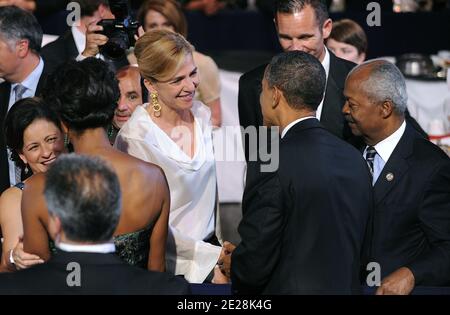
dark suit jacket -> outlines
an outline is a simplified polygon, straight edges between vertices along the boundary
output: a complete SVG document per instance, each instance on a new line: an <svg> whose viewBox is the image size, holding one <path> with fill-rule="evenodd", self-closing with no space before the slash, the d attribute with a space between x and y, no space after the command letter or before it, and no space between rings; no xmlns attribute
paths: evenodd
<svg viewBox="0 0 450 315"><path fill-rule="evenodd" d="M54 71L58 66L67 61L71 60L75 60L79 53L74 40L71 29L69 29L64 35L60 37L55 41L50 43L42 48L41 55L48 65L50 73ZM129 64L127 58L125 57L116 60L112 60L105 57L105 62L108 63L113 71L116 71L122 67Z"/></svg>
<svg viewBox="0 0 450 315"><path fill-rule="evenodd" d="M386 276L400 267L405 266L411 269L415 277L417 285L433 286L450 285L450 158L435 145L426 140L407 123L406 131L387 162L374 187L374 204L373 233L370 251L372 261L380 263L382 276ZM394 175L394 179L389 182L385 176L390 173Z"/></svg>
<svg viewBox="0 0 450 315"><path fill-rule="evenodd" d="M342 109L345 103L345 98L343 94L346 79L348 74L356 64L337 57L329 50L330 58L330 68L328 77L320 123L328 130L335 135L358 147L362 144L362 140L353 136L350 129L343 116ZM262 81L265 69L267 64L258 67L242 75L239 81L238 106L240 125L244 128L251 126L263 126L263 119L259 99L262 87ZM427 139L427 135L416 121L412 118L407 110L405 114L406 120ZM250 147L247 140L243 138L246 161L249 161Z"/></svg>
<svg viewBox="0 0 450 315"><path fill-rule="evenodd" d="M232 254L231 265L232 286L234 293L247 294L318 294L337 293L342 294L359 293L360 279L359 273L361 249L372 203L372 189L367 165L358 150L330 133L315 119L309 119L294 126L280 142L280 163L277 173L261 175L258 184L249 185L244 194L243 205L243 217L239 230L242 241Z"/></svg>
<svg viewBox="0 0 450 315"><path fill-rule="evenodd" d="M146 294L169 295L190 294L190 288L184 279L164 273L147 271L134 266L129 265L113 254L81 253L72 253L59 251L58 254L54 254L49 262L29 269L9 274L0 274L0 294L48 294L52 295L71 294ZM73 267L68 268L68 263L75 262L80 265L81 287L71 287L67 285L67 278L74 280L70 273L74 271Z"/></svg>
<svg viewBox="0 0 450 315"><path fill-rule="evenodd" d="M0 194L5 190L9 188L10 186L9 174L8 157L6 146L4 131L4 121L6 117L10 98L11 88L11 84L6 81L0 84L0 150ZM35 95L39 96L44 85L49 70L47 65L44 60L44 67L43 72L38 83Z"/></svg>
<svg viewBox="0 0 450 315"><path fill-rule="evenodd" d="M351 136L351 132L341 112L345 102L345 98L343 92L345 81L348 74L355 64L337 57L330 51L330 69L326 89L321 118L321 122L324 127L337 136L345 139ZM267 65L262 65L242 75L239 81L238 107L239 113L240 125L246 128L249 126L263 126L263 119L259 99L262 87L261 85L265 69Z"/></svg>

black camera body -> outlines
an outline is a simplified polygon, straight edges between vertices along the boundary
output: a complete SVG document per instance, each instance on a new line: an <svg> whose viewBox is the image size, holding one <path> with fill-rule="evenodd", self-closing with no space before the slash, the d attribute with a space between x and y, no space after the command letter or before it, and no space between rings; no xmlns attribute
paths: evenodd
<svg viewBox="0 0 450 315"><path fill-rule="evenodd" d="M103 27L103 31L99 32L109 38L107 43L100 47L100 51L103 55L112 59L116 59L124 57L127 49L135 45L135 36L139 27L139 23L131 17L131 11L127 0L109 0L110 8L116 19L106 19L102 20L97 24Z"/></svg>

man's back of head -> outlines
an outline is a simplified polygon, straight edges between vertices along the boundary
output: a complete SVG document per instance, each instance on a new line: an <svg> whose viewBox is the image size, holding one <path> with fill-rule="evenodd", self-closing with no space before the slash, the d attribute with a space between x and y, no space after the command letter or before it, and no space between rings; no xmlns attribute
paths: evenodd
<svg viewBox="0 0 450 315"><path fill-rule="evenodd" d="M273 58L267 68L265 74L265 78L270 88L275 87L281 90L289 106L294 109L307 108L312 111L315 111L323 98L326 80L325 72L320 62L311 55L300 51L289 51L278 55Z"/></svg>
<svg viewBox="0 0 450 315"><path fill-rule="evenodd" d="M98 158L70 154L60 157L52 166L46 174L46 180L44 192L50 216L49 229L52 237L73 243L103 243L111 241L120 217L121 207L121 194L119 181L117 176L111 168Z"/></svg>

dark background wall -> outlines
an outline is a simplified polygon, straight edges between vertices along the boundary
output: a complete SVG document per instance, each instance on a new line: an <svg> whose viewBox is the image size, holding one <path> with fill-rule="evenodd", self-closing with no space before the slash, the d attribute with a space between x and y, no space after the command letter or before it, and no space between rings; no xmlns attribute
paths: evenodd
<svg viewBox="0 0 450 315"><path fill-rule="evenodd" d="M199 12L186 12L189 25L189 33L188 38L197 50L208 53L217 58L219 64L228 64L231 69L236 68L233 63L240 63L236 66L242 71L242 67L250 68L265 61L280 50L271 15L251 11L236 10L232 11L223 11L214 16L209 17ZM444 10L437 12L405 13L399 14L388 12L383 12L381 18L381 26L369 27L366 22L368 12L360 11L355 11L332 15L333 20L344 18L351 18L358 22L366 31L369 43L368 58L383 56L395 56L405 53L413 52L428 54L434 54L441 50L450 50L450 10ZM40 19L46 34L62 34L67 28L65 11Z"/></svg>

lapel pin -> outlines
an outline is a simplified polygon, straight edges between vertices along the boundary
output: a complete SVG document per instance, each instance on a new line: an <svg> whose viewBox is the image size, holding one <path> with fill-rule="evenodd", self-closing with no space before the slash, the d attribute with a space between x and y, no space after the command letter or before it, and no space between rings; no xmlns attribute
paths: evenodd
<svg viewBox="0 0 450 315"><path fill-rule="evenodd" d="M390 182L393 181L394 177L394 174L392 173L388 173L386 176L386 180Z"/></svg>

